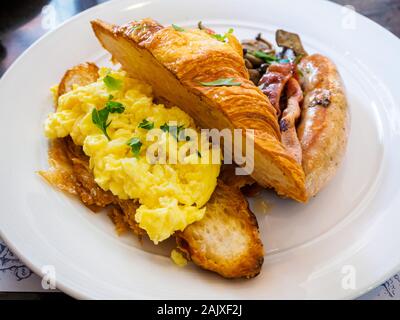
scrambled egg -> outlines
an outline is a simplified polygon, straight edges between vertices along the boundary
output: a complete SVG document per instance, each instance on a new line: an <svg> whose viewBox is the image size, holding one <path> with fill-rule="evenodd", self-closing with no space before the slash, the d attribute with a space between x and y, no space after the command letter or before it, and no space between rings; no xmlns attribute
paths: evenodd
<svg viewBox="0 0 400 320"><path fill-rule="evenodd" d="M93 171L96 183L104 190L109 190L121 199L138 199L140 206L137 210L135 218L140 227L144 229L154 243L164 240L178 230L182 230L190 224L201 219L205 213L205 205L215 188L221 164L212 164L203 159L211 159L212 149L207 141L196 138L179 141L173 131L169 131L166 124L175 123L178 130L190 129L197 130L192 118L177 107L168 108L161 104L153 103L151 86L129 77L122 71L114 71L104 68L99 71L100 77L97 82L85 86L77 87L59 98L57 111L48 116L45 123L45 133L48 138L59 138L70 135L75 144L83 146L84 153L90 157L90 166ZM170 159L178 157L181 161L163 163L159 159L149 163L146 153L156 145L155 157L164 154ZM111 100L111 106L124 107L120 110L108 113L102 128L95 120L103 117L102 111ZM172 150L178 149L183 146L197 148L197 152L175 154ZM147 141L146 136L152 128L157 129L159 140Z"/></svg>
<svg viewBox="0 0 400 320"><path fill-rule="evenodd" d="M182 267L186 266L188 261L187 260L182 253L175 249L173 249L170 254L171 258L175 264L181 267Z"/></svg>

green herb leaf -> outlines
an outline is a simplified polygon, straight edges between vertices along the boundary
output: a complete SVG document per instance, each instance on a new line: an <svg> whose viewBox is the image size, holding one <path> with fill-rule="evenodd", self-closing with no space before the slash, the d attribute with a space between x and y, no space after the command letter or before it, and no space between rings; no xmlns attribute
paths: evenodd
<svg viewBox="0 0 400 320"><path fill-rule="evenodd" d="M110 121L107 125L107 120L109 112L105 107L105 109L97 110L95 107L92 112L92 121L104 134L107 138L109 140L110 140L110 136L109 138L106 128L110 125Z"/></svg>
<svg viewBox="0 0 400 320"><path fill-rule="evenodd" d="M109 75L106 75L103 79L104 84L106 85L108 89L113 90L119 90L122 86L122 81L115 78Z"/></svg>
<svg viewBox="0 0 400 320"><path fill-rule="evenodd" d="M164 124L160 126L160 129L165 132L169 132L169 127L167 123L164 123Z"/></svg>
<svg viewBox="0 0 400 320"><path fill-rule="evenodd" d="M121 103L114 101L107 101L105 107L110 113L123 113L125 109L125 108L122 103Z"/></svg>
<svg viewBox="0 0 400 320"><path fill-rule="evenodd" d="M209 87L216 86L239 86L242 84L239 82L235 82L233 78L222 78L217 80L209 82L200 82L201 85L206 86L211 86Z"/></svg>
<svg viewBox="0 0 400 320"><path fill-rule="evenodd" d="M170 132L175 131L180 132L184 127L184 125L180 125L180 126L173 125L171 126L166 123L164 123L164 124L160 126L161 127L159 128L165 132Z"/></svg>
<svg viewBox="0 0 400 320"><path fill-rule="evenodd" d="M142 144L142 143L139 138L135 137L128 140L127 145L131 147L131 150L134 156L137 157L139 155Z"/></svg>
<svg viewBox="0 0 400 320"><path fill-rule="evenodd" d="M232 28L231 28L223 35L219 34L211 34L211 38L212 37L218 40L218 41L225 42L227 38L228 35L233 33L234 29Z"/></svg>
<svg viewBox="0 0 400 320"><path fill-rule="evenodd" d="M172 24L172 26L176 31L180 31L181 32L185 31L185 29L174 24Z"/></svg>
<svg viewBox="0 0 400 320"><path fill-rule="evenodd" d="M211 38L212 37L219 41L224 42L225 42L225 38L226 39L224 35L218 34L211 34Z"/></svg>
<svg viewBox="0 0 400 320"><path fill-rule="evenodd" d="M92 121L104 134L107 138L109 140L111 140L107 132L107 127L111 124L110 120L107 124L109 113L120 113L124 112L125 108L122 103L116 102L117 101L112 101L110 100L114 97L111 95L109 97L109 101L107 101L104 108L99 110L95 108L93 109L92 114Z"/></svg>
<svg viewBox="0 0 400 320"><path fill-rule="evenodd" d="M137 126L140 128L147 129L145 130L150 130L154 128L154 122L148 121L147 119L143 119L141 123Z"/></svg>
<svg viewBox="0 0 400 320"><path fill-rule="evenodd" d="M177 126L175 125L170 126L166 123L164 123L164 124L160 126L160 128L162 131L170 133L173 137L175 137L178 142L179 133L184 129L184 125Z"/></svg>
<svg viewBox="0 0 400 320"><path fill-rule="evenodd" d="M250 53L254 55L254 56L263 60L267 63L271 64L271 63L275 62L279 62L279 60L276 56L269 54L266 53L262 51L254 51Z"/></svg>

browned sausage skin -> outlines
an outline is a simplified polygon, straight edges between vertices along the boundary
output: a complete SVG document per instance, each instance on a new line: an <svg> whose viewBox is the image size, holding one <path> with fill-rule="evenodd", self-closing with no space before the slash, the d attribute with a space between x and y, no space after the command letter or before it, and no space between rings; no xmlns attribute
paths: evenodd
<svg viewBox="0 0 400 320"><path fill-rule="evenodd" d="M330 59L318 54L304 57L299 64L300 75L300 81L304 91L304 99L301 117L297 132L302 148L302 164L306 177L306 187L309 198L314 196L334 175L343 157L346 148L349 128L349 119L348 110L344 87L336 67Z"/></svg>

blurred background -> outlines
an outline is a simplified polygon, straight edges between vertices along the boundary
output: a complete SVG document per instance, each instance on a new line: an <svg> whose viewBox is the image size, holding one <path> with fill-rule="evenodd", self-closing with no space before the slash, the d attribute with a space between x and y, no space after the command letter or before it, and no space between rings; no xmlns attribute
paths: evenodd
<svg viewBox="0 0 400 320"><path fill-rule="evenodd" d="M2 4L2 8L0 12L0 77L17 57L36 40L41 36L72 16L86 9L109 0L26 0L24 1L8 1ZM334 2L344 5L349 5L354 7L356 11L372 19L400 37L400 0L331 0Z"/></svg>

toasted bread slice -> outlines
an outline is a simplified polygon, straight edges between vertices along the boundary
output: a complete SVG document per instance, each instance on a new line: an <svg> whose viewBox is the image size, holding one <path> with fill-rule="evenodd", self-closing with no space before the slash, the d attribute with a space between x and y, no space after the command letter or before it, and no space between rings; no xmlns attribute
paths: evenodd
<svg viewBox="0 0 400 320"><path fill-rule="evenodd" d="M83 86L95 82L98 78L98 67L93 63L87 62L75 66L68 70L66 72L60 82L58 88L58 97L64 94L67 92L72 90L74 85Z"/></svg>
<svg viewBox="0 0 400 320"><path fill-rule="evenodd" d="M100 188L95 181L91 170L89 166L89 159L84 153L81 147L74 144L70 137L51 140L49 148L48 157L50 168L38 172L44 178L52 185L63 191L73 195L78 196L83 203L94 212L98 211L102 208L112 205L109 215L111 219L115 222L118 233L130 229L136 234L140 236L144 234L144 230L140 229L135 220L131 218L138 206L137 202L133 200L120 200L111 193ZM67 70L58 86L57 98L66 93L72 90L75 85L80 86L88 85L98 79L98 67L92 63L82 63Z"/></svg>
<svg viewBox="0 0 400 320"><path fill-rule="evenodd" d="M83 153L82 148L74 144L70 137L55 139L51 142L49 149L49 162L50 166L49 170L39 172L48 182L67 192L78 196L84 204L95 211L100 207L104 207L114 202L115 200L111 192L107 192L100 188L95 182L89 166L89 158ZM62 95L72 90L74 86L83 86L95 82L98 78L98 67L92 63L87 62L75 66L66 71L58 86L57 95L57 100Z"/></svg>
<svg viewBox="0 0 400 320"><path fill-rule="evenodd" d="M193 262L205 269L216 272L227 278L234 278L243 277L250 278L259 274L264 259L263 246L260 239L257 222L255 217L249 210L247 201L240 192L239 189L228 186L221 181L219 183L207 205L206 213L203 219L190 225L183 231L176 235L178 246L181 250L188 254Z"/></svg>
<svg viewBox="0 0 400 320"><path fill-rule="evenodd" d="M220 181L210 200L206 205L206 215L204 219L188 227L181 233L175 234L182 251L183 248L193 262L203 268L218 273L227 278L253 277L259 273L263 262L263 249L255 216L249 211L246 199L239 191L239 187L244 183L234 183L231 178L232 185L228 185ZM93 210L104 207L111 204L109 215L116 227L118 234L131 230L140 237L145 234L144 230L140 229L134 218L138 203L133 200L120 200L109 192L101 189L96 183L89 167L89 158L83 153L82 148L74 144L71 138L54 139L50 145L49 154L50 170L39 172L49 183L64 191L79 197L83 203ZM58 87L67 87L66 91L58 90L59 96L71 90L74 84L81 85L86 85L98 79L97 66L87 63L73 67L67 71ZM220 239L230 242L229 246L223 243ZM237 240L232 241L231 237Z"/></svg>
<svg viewBox="0 0 400 320"><path fill-rule="evenodd" d="M66 151L66 146L63 139L54 139L50 144L48 152L48 161L50 166L48 170L42 170L38 172L47 182L61 190L70 194L75 195L79 195L79 185L74 173L71 160L70 160Z"/></svg>
<svg viewBox="0 0 400 320"><path fill-rule="evenodd" d="M181 108L193 117L198 125L203 128L230 129L254 129L254 136L246 135L254 141L254 160L254 169L252 176L261 186L274 188L278 194L303 202L307 201L304 173L300 164L289 154L280 141L280 133L276 112L266 96L248 79L248 73L245 67L243 58L234 47L210 37L207 33L199 30L188 30L180 31L172 27L164 27L149 18L119 27L99 20L92 21L92 27L102 46L112 54L114 60L118 61L129 74L142 79L151 85L156 96L169 101ZM232 79L241 85L208 86L203 84L220 79Z"/></svg>
<svg viewBox="0 0 400 320"><path fill-rule="evenodd" d="M104 207L114 202L114 196L109 192L102 190L95 182L89 166L89 161L78 146L74 145L70 137L59 139L55 139L51 141L48 154L50 167L47 171L39 171L39 174L46 179L49 183L66 192L78 196L84 204L95 211L97 207Z"/></svg>

